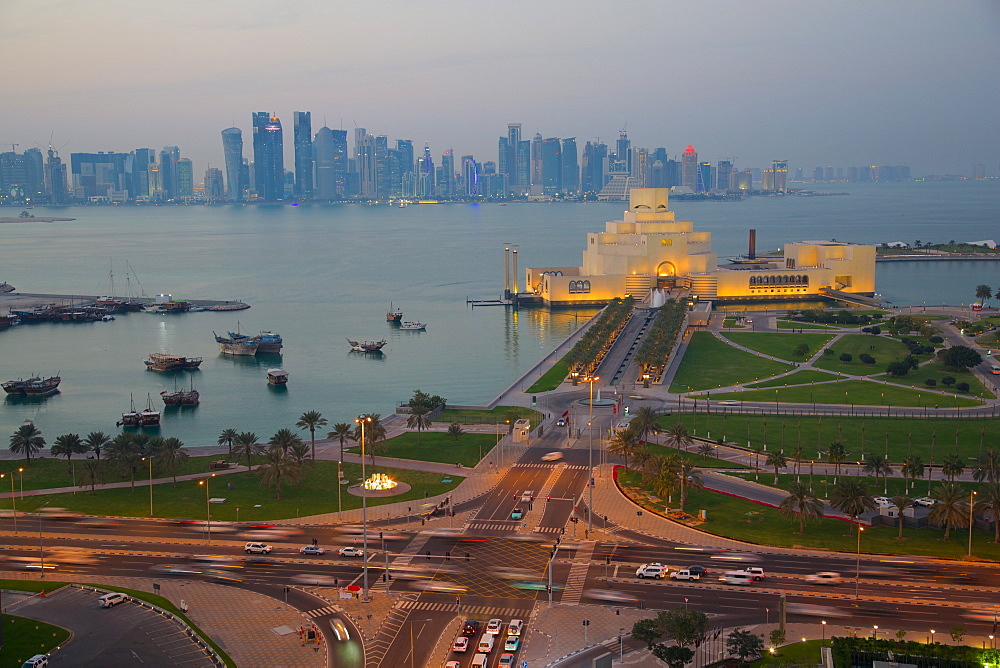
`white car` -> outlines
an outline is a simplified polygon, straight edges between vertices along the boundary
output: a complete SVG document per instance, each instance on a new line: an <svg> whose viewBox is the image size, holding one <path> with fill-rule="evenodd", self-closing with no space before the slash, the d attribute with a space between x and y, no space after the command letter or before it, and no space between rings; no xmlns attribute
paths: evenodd
<svg viewBox="0 0 1000 668"><path fill-rule="evenodd" d="M913 505L923 507L932 507L938 503L936 499L929 497L920 497L913 500Z"/></svg>
<svg viewBox="0 0 1000 668"><path fill-rule="evenodd" d="M840 573L834 572L819 572L817 573L806 575L806 581L816 584L827 584L834 585L844 581Z"/></svg>
<svg viewBox="0 0 1000 668"><path fill-rule="evenodd" d="M520 619L513 619L509 624L507 634L514 636L521 635L522 630L524 622Z"/></svg>
<svg viewBox="0 0 1000 668"><path fill-rule="evenodd" d="M558 461L563 459L563 454L557 451L553 451L546 454L542 457L542 461Z"/></svg>
<svg viewBox="0 0 1000 668"><path fill-rule="evenodd" d="M322 555L326 552L323 548L313 545L307 545L300 548L300 554L307 555Z"/></svg>
<svg viewBox="0 0 1000 668"><path fill-rule="evenodd" d="M484 634L480 639L477 649L477 652L487 654L491 652L493 648L495 640L495 636L490 634Z"/></svg>
<svg viewBox="0 0 1000 668"><path fill-rule="evenodd" d="M359 548L355 547L345 547L338 550L338 554L341 556L350 557L358 557L363 556L363 550Z"/></svg>
<svg viewBox="0 0 1000 668"><path fill-rule="evenodd" d="M123 593L113 592L100 596L99 601L102 608L110 608L120 603L128 602L131 599Z"/></svg>
<svg viewBox="0 0 1000 668"><path fill-rule="evenodd" d="M503 625L503 621L498 618L494 618L489 621L486 627L485 633L490 634L496 635L500 633Z"/></svg>
<svg viewBox="0 0 1000 668"><path fill-rule="evenodd" d="M521 497L521 503L530 503L534 498L534 494L533 490L525 490Z"/></svg>
<svg viewBox="0 0 1000 668"><path fill-rule="evenodd" d="M266 554L270 553L272 550L271 546L262 542L247 542L244 548L247 553Z"/></svg>
<svg viewBox="0 0 1000 668"><path fill-rule="evenodd" d="M880 508L884 507L895 506L888 497L880 496L878 497L874 497L873 500Z"/></svg>
<svg viewBox="0 0 1000 668"><path fill-rule="evenodd" d="M458 653L463 653L467 652L469 645L469 638L463 635L464 636L458 636L453 643L452 647L452 651Z"/></svg>
<svg viewBox="0 0 1000 668"><path fill-rule="evenodd" d="M662 579L668 570L663 564L657 563L651 563L649 564L644 564L637 569L636 576L640 578L649 578Z"/></svg>
<svg viewBox="0 0 1000 668"><path fill-rule="evenodd" d="M345 624L340 618L332 617L329 622L336 639L341 642L350 640L350 636Z"/></svg>
<svg viewBox="0 0 1000 668"><path fill-rule="evenodd" d="M759 567L748 567L741 570L746 573L752 577L754 581L759 581L763 580L766 576L763 568Z"/></svg>

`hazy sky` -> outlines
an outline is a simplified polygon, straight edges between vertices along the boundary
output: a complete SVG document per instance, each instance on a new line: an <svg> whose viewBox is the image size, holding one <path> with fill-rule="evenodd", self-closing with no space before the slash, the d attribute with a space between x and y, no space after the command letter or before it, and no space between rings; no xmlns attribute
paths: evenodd
<svg viewBox="0 0 1000 668"><path fill-rule="evenodd" d="M365 126L372 133L429 142L436 161L446 148L496 161L496 142L509 122L522 122L524 136L576 136L580 145L596 136L611 143L625 124L634 146L664 147L677 156L689 142L706 161L736 156L738 166L761 166L776 158L789 159L790 169L820 165L909 164L915 175L943 172L970 174L972 163L981 162L995 176L1000 162L1000 4L997 0L801 1L550 0L486 2L418 0L237 0L0 0L0 48L3 131L0 143L45 147L51 134L61 152L120 151L177 144L201 176L207 163L223 167L220 130L234 124L244 130L245 154L250 156L250 116L252 111L276 111L285 128L286 166L291 167L292 110L313 111L313 128Z"/></svg>

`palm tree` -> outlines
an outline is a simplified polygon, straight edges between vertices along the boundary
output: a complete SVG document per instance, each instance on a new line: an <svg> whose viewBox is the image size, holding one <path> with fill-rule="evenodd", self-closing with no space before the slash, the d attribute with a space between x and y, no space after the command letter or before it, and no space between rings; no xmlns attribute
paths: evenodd
<svg viewBox="0 0 1000 668"><path fill-rule="evenodd" d="M697 452L702 456L707 464L709 458L713 455L714 448L712 444L708 442L703 442L697 447Z"/></svg>
<svg viewBox="0 0 1000 668"><path fill-rule="evenodd" d="M120 475L129 477L131 485L131 493L135 494L135 488L134 486L136 473L140 466L143 458L140 452L136 450L126 450L116 457L115 464L118 467Z"/></svg>
<svg viewBox="0 0 1000 668"><path fill-rule="evenodd" d="M907 479L912 480L906 488L907 491L915 485L915 480L922 477L924 473L924 466L921 457L917 455L908 455L905 459L903 465L899 468L904 478L904 483Z"/></svg>
<svg viewBox="0 0 1000 668"><path fill-rule="evenodd" d="M642 446L637 446L633 452L633 463L636 469L644 469L649 463L654 456L646 445L640 445Z"/></svg>
<svg viewBox="0 0 1000 668"><path fill-rule="evenodd" d="M699 489L704 489L704 484L702 478L696 472L696 467L691 463L687 461L682 461L678 468L678 476L680 483L681 495L680 506L683 511L686 501L688 488Z"/></svg>
<svg viewBox="0 0 1000 668"><path fill-rule="evenodd" d="M993 294L991 289L989 285L984 284L976 285L975 292L975 297L980 300L984 301L992 299Z"/></svg>
<svg viewBox="0 0 1000 668"><path fill-rule="evenodd" d="M933 497L937 502L931 509L928 516L929 521L943 524L945 531L943 540L950 541L950 527L961 525L968 518L968 504L964 490L953 482L939 484L934 490Z"/></svg>
<svg viewBox="0 0 1000 668"><path fill-rule="evenodd" d="M343 462L344 454L344 446L347 439L352 438L353 428L349 423L337 423L333 425L333 431L328 432L327 437L329 439L338 439L340 443L340 456L339 461Z"/></svg>
<svg viewBox="0 0 1000 668"><path fill-rule="evenodd" d="M58 436L51 447L50 451L51 455L56 457L63 456L67 456L67 470L70 471L71 458L73 454L79 454L85 451L85 447L83 442L79 435L74 433L69 433Z"/></svg>
<svg viewBox="0 0 1000 668"><path fill-rule="evenodd" d="M864 481L854 478L849 478L836 485L831 496L830 502L832 506L850 517L854 521L861 513L876 509L876 504L871 496Z"/></svg>
<svg viewBox="0 0 1000 668"><path fill-rule="evenodd" d="M683 424L678 422L672 427L665 431L667 445L679 450L683 448L685 451L694 442L688 430Z"/></svg>
<svg viewBox="0 0 1000 668"><path fill-rule="evenodd" d="M311 449L312 459L315 460L315 432L317 427L324 427L327 423L326 418L322 417L321 413L313 409L302 414L296 424L296 427L309 429L311 437Z"/></svg>
<svg viewBox="0 0 1000 668"><path fill-rule="evenodd" d="M960 475L964 472L965 464L964 460L956 453L952 453L945 457L941 468L943 474L948 477L949 482L954 482L955 476Z"/></svg>
<svg viewBox="0 0 1000 668"><path fill-rule="evenodd" d="M787 465L787 457L782 453L778 451L773 451L768 453L766 460L766 466L774 468L774 484L778 485L778 475L779 469L785 468Z"/></svg>
<svg viewBox="0 0 1000 668"><path fill-rule="evenodd" d="M117 435L107 446L107 459L110 465L114 467L121 477L129 476L132 482L132 489L134 494L134 481L135 473L141 461L141 455L133 435L124 432Z"/></svg>
<svg viewBox="0 0 1000 668"><path fill-rule="evenodd" d="M454 422L448 426L447 434L453 438L456 442L461 436L464 432L460 423Z"/></svg>
<svg viewBox="0 0 1000 668"><path fill-rule="evenodd" d="M247 462L248 470L252 471L252 456L260 454L262 447L257 442L258 438L256 434L252 432L242 432L233 440L239 455L245 455Z"/></svg>
<svg viewBox="0 0 1000 668"><path fill-rule="evenodd" d="M16 454L24 453L26 457L27 462L30 463L31 455L36 453L42 449L45 445L45 440L41 435L41 431L34 426L32 422L26 422L19 427L10 438L10 444L9 449Z"/></svg>
<svg viewBox="0 0 1000 668"><path fill-rule="evenodd" d="M643 406L638 409L629 424L630 426L635 428L640 439L644 441L648 439L649 435L659 433L660 429L655 409L648 406Z"/></svg>
<svg viewBox="0 0 1000 668"><path fill-rule="evenodd" d="M672 495L677 486L678 478L678 473L681 467L682 460L677 453L671 453L667 455L659 458L657 474L652 486L654 493L663 498L668 499L668 504L672 499Z"/></svg>
<svg viewBox="0 0 1000 668"><path fill-rule="evenodd" d="M795 463L796 482L800 482L800 478L801 462L805 455L805 449L800 443L794 447L789 454Z"/></svg>
<svg viewBox="0 0 1000 668"><path fill-rule="evenodd" d="M628 468L628 459L638 445L639 433L631 424L624 429L619 429L611 439L608 445L608 451L612 454L624 457L625 461L625 467Z"/></svg>
<svg viewBox="0 0 1000 668"><path fill-rule="evenodd" d="M973 477L978 482L984 482L993 483L1000 482L1000 451L996 447L991 445L977 458L977 463L973 471Z"/></svg>
<svg viewBox="0 0 1000 668"><path fill-rule="evenodd" d="M797 481L791 484L789 494L780 504L779 509L784 519L793 519L797 514L799 523L799 534L804 534L807 521L811 519L822 519L824 508L823 502L813 495L808 485Z"/></svg>
<svg viewBox="0 0 1000 668"><path fill-rule="evenodd" d="M170 437L161 440L158 444L154 455L156 465L164 467L172 475L173 481L173 486L176 487L176 467L178 462L187 458L188 454L184 448L184 444L178 439L174 437Z"/></svg>
<svg viewBox="0 0 1000 668"><path fill-rule="evenodd" d="M288 450L287 457L302 469L306 463L314 463L314 460L309 461L310 447L301 441L294 445ZM295 482L296 488L301 484L298 478Z"/></svg>
<svg viewBox="0 0 1000 668"><path fill-rule="evenodd" d="M432 407L419 403L410 407L410 413L407 419L407 427L413 429L417 429L418 435L418 443L419 443L422 430L431 426L432 422L430 415ZM368 437L368 429L366 429L366 437Z"/></svg>
<svg viewBox="0 0 1000 668"><path fill-rule="evenodd" d="M661 468L664 466L666 457L664 456L648 454L648 449L645 454L639 457L645 460L642 466L642 479L643 485L651 485L659 476ZM676 453L669 453L672 455Z"/></svg>
<svg viewBox="0 0 1000 668"><path fill-rule="evenodd" d="M298 480L299 466L293 460L286 456L285 452L279 447L271 447L264 453L264 460L259 468L260 486L269 488L273 485L276 490L276 500L282 500L281 485L283 479Z"/></svg>
<svg viewBox="0 0 1000 668"><path fill-rule="evenodd" d="M100 431L88 433L84 441L88 451L93 451L97 459L100 460L101 451L104 449L111 440L111 437Z"/></svg>
<svg viewBox="0 0 1000 668"><path fill-rule="evenodd" d="M96 494L95 487L97 483L103 484L105 477L105 463L98 459L96 460L88 460L84 462L84 476L89 479L92 490L92 495Z"/></svg>
<svg viewBox="0 0 1000 668"><path fill-rule="evenodd" d="M836 485L840 473L840 469L847 456L847 452L843 443L839 441L835 441L830 444L827 454L827 460L835 465L835 477L834 484Z"/></svg>
<svg viewBox="0 0 1000 668"><path fill-rule="evenodd" d="M880 475L883 479L884 485L884 493L887 493L887 480L886 476L894 472L888 460L882 455L872 454L864 461L864 469L866 473L875 475L877 480Z"/></svg>
<svg viewBox="0 0 1000 668"><path fill-rule="evenodd" d="M904 510L912 505L913 499L909 494L902 494L893 496L890 500L897 509L898 515L898 534L897 538L901 540L903 537Z"/></svg>
<svg viewBox="0 0 1000 668"><path fill-rule="evenodd" d="M277 431L268 441L268 445L273 448L277 447L281 449L286 455L290 448L296 444L301 443L301 439L293 432L289 429L283 428Z"/></svg>
<svg viewBox="0 0 1000 668"><path fill-rule="evenodd" d="M232 456L233 443L238 435L238 431L232 428L228 428L223 430L219 437L216 444L221 445L226 444L228 447L228 454Z"/></svg>
<svg viewBox="0 0 1000 668"><path fill-rule="evenodd" d="M987 517L992 517L995 530L995 535L994 544L1000 544L1000 483L992 482L985 485L979 490L978 499L974 506L975 511Z"/></svg>

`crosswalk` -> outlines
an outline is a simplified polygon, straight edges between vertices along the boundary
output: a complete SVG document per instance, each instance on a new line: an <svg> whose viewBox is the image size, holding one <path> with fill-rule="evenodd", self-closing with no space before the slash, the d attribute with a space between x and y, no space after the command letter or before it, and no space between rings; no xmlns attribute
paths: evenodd
<svg viewBox="0 0 1000 668"><path fill-rule="evenodd" d="M517 525L513 523L501 522L470 522L466 527L467 529L480 530L489 530L515 532L517 528Z"/></svg>
<svg viewBox="0 0 1000 668"><path fill-rule="evenodd" d="M526 462L524 463L517 463L513 465L513 468L552 468L552 464L546 463ZM584 465L562 465L562 468L566 470L585 470L589 468Z"/></svg>
<svg viewBox="0 0 1000 668"><path fill-rule="evenodd" d="M574 562L571 567L568 575L564 591L560 600L560 604L565 605L576 605L580 603L590 565L588 562Z"/></svg>
<svg viewBox="0 0 1000 668"><path fill-rule="evenodd" d="M307 617L316 618L335 613L340 612L340 608L336 606L331 605L307 611L304 613Z"/></svg>
<svg viewBox="0 0 1000 668"><path fill-rule="evenodd" d="M462 605L462 613L472 615L488 615L494 617L510 617L527 616L531 610L530 605L524 607L476 606ZM455 611L456 607L455 603L421 601L403 601L396 606L402 609L418 611Z"/></svg>

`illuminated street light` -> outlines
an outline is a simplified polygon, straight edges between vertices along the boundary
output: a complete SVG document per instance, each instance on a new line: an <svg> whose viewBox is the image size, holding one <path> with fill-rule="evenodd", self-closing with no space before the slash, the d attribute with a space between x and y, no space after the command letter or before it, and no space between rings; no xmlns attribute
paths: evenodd
<svg viewBox="0 0 1000 668"><path fill-rule="evenodd" d="M369 598L368 555L367 524L367 492L363 487L361 490L363 514L363 598L366 602ZM355 418L355 422L360 425L361 431L361 450L362 480L365 481L365 424L372 422L372 417L365 415Z"/></svg>

